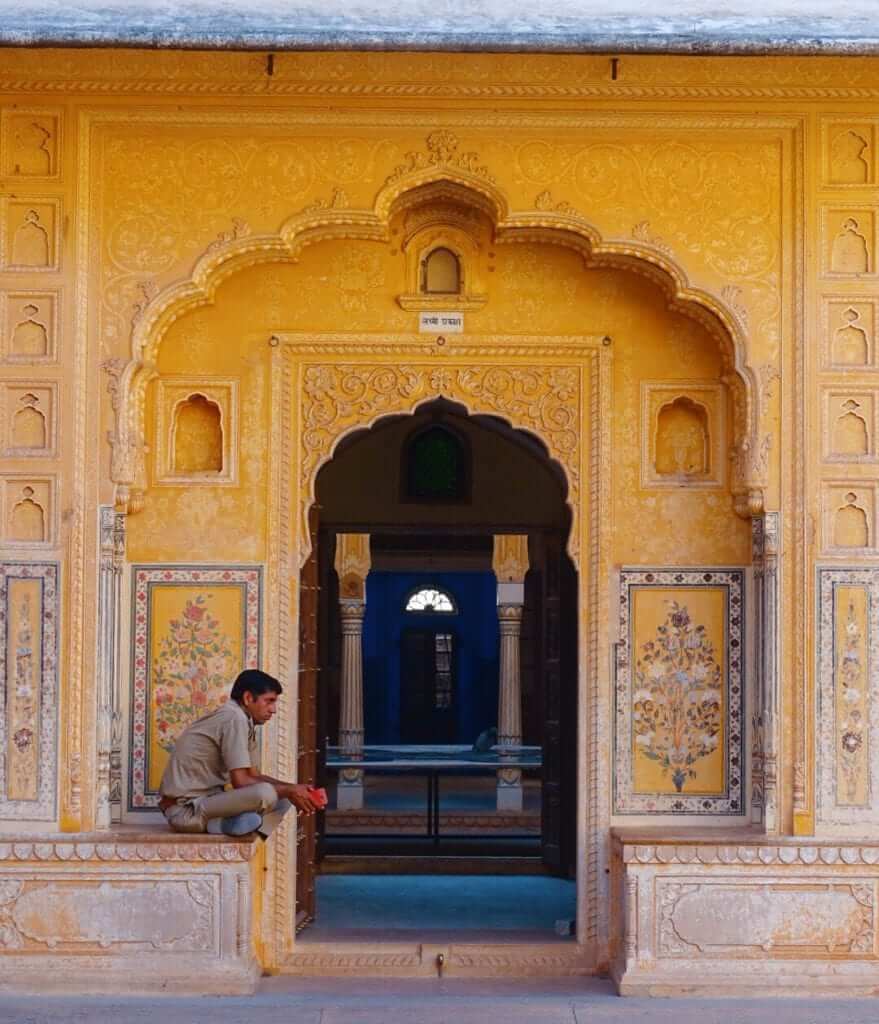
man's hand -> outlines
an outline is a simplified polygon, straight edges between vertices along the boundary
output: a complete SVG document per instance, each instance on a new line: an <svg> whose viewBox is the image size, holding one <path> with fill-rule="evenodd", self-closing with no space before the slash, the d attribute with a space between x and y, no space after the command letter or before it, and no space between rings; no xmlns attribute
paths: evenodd
<svg viewBox="0 0 879 1024"><path fill-rule="evenodd" d="M319 809L317 804L313 799L307 785L301 784L289 784L284 787L284 792L279 792L279 796L285 797L291 801L298 810L304 814L309 815Z"/></svg>

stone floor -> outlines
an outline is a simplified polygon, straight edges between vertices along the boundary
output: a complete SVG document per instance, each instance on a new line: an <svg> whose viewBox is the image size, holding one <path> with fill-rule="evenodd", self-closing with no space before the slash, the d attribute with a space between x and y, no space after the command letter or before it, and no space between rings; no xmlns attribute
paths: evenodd
<svg viewBox="0 0 879 1024"><path fill-rule="evenodd" d="M390 929L416 932L426 942L434 930L521 930L546 931L551 938L556 921L575 917L576 887L574 882L549 877L509 876L330 875L317 878L317 922L304 935L319 928L322 933L345 929L380 929L383 933Z"/></svg>
<svg viewBox="0 0 879 1024"><path fill-rule="evenodd" d="M255 996L218 998L63 998L3 996L0 976L0 1024L152 1024L160 1013L162 1024L240 1024L457 1024L609 1024L619 1022L638 1024L875 1024L879 1019L879 1003L875 1000L823 1000L619 999L608 982L599 980L514 981L309 979L267 978Z"/></svg>

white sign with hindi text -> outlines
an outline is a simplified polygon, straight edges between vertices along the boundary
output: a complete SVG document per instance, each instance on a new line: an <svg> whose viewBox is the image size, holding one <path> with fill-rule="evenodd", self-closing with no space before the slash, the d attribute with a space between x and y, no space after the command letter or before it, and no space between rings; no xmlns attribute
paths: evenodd
<svg viewBox="0 0 879 1024"><path fill-rule="evenodd" d="M460 312L443 312L421 311L419 317L419 332L424 333L435 333L439 334L452 333L462 333L464 328L464 314Z"/></svg>

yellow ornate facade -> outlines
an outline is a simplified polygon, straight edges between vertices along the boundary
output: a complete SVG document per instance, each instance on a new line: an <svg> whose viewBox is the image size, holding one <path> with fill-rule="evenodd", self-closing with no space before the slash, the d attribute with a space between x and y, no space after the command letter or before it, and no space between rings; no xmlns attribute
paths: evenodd
<svg viewBox="0 0 879 1024"><path fill-rule="evenodd" d="M40 907L41 863L79 909L74 855L92 883L144 900L142 883L162 889L141 837L125 855L125 829L151 827L165 735L237 667L260 664L283 679L294 696L266 743L265 764L283 778L294 774L299 573L310 552L309 516L319 470L350 433L442 397L537 437L566 480L579 599L578 947L545 969L615 972L624 990L733 976L755 947L783 946L782 959L836 968L854 984L876 977L879 791L876 659L879 655L879 123L877 59L624 57L613 70L604 56L289 53L265 54L6 50L0 62L0 526L6 644L0 741L0 855L11 879L0 887L0 955L27 978L27 956L61 947L67 957L125 953L126 935L45 934L27 924ZM245 988L256 963L273 970L345 969L330 950L309 961L295 943L295 838L286 832L248 869L250 853L165 841L170 876L204 918L191 940L159 939L147 951L157 964L172 950L233 961ZM697 924L721 891L772 883L829 893L801 911L819 923L786 932L780 907L715 949ZM677 733L655 719L684 649L700 681L699 711ZM458 263L429 287L424 260L440 248ZM495 957L461 952L460 972L488 970ZM422 969L378 951L369 969ZM424 325L430 314L459 314L454 331ZM539 971L524 953L507 968ZM767 877L741 880L763 862Z"/></svg>

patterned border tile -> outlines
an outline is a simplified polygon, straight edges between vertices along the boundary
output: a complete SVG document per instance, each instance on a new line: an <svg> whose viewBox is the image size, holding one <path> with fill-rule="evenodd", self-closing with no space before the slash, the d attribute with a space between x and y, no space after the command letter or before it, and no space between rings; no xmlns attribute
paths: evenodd
<svg viewBox="0 0 879 1024"><path fill-rule="evenodd" d="M817 767L817 819L823 825L874 825L879 823L879 760L875 752L879 743L879 700L871 690L879 660L879 567L818 567L818 599L817 618L818 624L816 698L816 719L818 734ZM840 751L837 745L837 689L841 661L836 642L837 632L835 620L837 590L841 587L859 587L866 591L869 636L865 640L868 663L864 668L862 678L867 692L861 695L868 702L866 743L869 754L866 761L869 766L868 804L859 806L841 804L838 800L837 789Z"/></svg>
<svg viewBox="0 0 879 1024"><path fill-rule="evenodd" d="M620 575L620 648L615 685L614 776L614 813L621 815L744 815L745 691L745 617L744 570L707 567L683 569L623 569ZM635 661L631 634L632 594L634 590L651 588L666 589L675 588L725 588L727 613L725 662L726 674L726 719L723 732L726 738L726 791L720 796L674 794L638 794L633 791L632 732L632 667Z"/></svg>
<svg viewBox="0 0 879 1024"><path fill-rule="evenodd" d="M3 639L3 655L0 659L0 819L20 821L54 821L57 815L56 807L58 756L58 737L57 733L59 690L58 667L58 648L60 613L60 596L58 586L60 567L56 562L1 562L0 567L0 635ZM36 801L6 799L5 755L6 751L7 657L11 642L8 636L8 581L16 579L41 580L41 635L39 639L41 681L39 734L40 746L39 773Z"/></svg>
<svg viewBox="0 0 879 1024"><path fill-rule="evenodd" d="M258 566L166 565L134 565L132 569L133 598L132 603L131 663L132 667L128 811L151 811L158 804L158 794L147 789L148 768L146 752L150 743L147 699L151 666L148 659L150 628L150 592L155 586L203 583L210 586L235 586L245 589L245 619L242 625L244 644L244 668L258 668L260 663L260 644L262 621L262 568Z"/></svg>

